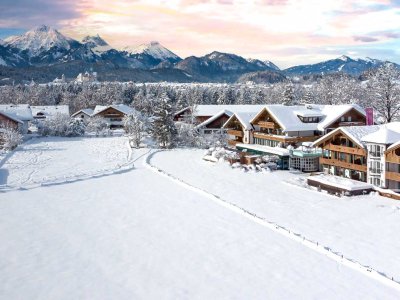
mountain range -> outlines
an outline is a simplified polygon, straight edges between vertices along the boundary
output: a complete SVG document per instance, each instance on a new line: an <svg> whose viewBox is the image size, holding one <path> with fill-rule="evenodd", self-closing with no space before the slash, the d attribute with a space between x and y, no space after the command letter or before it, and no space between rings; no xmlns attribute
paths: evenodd
<svg viewBox="0 0 400 300"><path fill-rule="evenodd" d="M69 78L73 78L79 73L91 69L98 72L101 80L165 81L194 82L243 82L252 81L257 83L276 82L284 80L288 77L316 75L338 72L343 72L354 76L358 76L367 70L382 65L384 61L369 58L363 59L355 59L345 56L314 64L296 66L282 70L269 60L247 59L237 55L215 51L202 57L190 56L183 59L156 41L134 47L128 46L118 50L112 47L98 35L84 37L81 42L65 36L57 30L43 24L18 36L12 36L0 41L0 79L4 85L9 79L17 82L33 78L35 81L44 82L49 81L62 74Z"/></svg>

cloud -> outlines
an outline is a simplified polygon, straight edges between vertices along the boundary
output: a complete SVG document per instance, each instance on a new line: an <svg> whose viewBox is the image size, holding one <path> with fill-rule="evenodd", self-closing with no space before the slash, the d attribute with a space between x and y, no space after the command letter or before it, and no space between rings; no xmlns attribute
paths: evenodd
<svg viewBox="0 0 400 300"><path fill-rule="evenodd" d="M276 60L284 66L301 59L313 60L346 53L345 48L357 51L358 47L370 47L371 53L389 47L399 48L399 1L377 0L342 1L338 0L168 0L121 0L112 2L105 0L82 0L60 1L40 0L36 1L2 0L0 6L0 28L27 28L44 23L58 27L63 33L78 39L85 35L98 33L114 47L134 46L152 40L157 40L181 56L195 55L200 56L215 50L239 54L248 57Z"/></svg>
<svg viewBox="0 0 400 300"><path fill-rule="evenodd" d="M379 40L378 38L367 36L355 36L352 38L356 41L364 42L366 43L371 42L375 42Z"/></svg>

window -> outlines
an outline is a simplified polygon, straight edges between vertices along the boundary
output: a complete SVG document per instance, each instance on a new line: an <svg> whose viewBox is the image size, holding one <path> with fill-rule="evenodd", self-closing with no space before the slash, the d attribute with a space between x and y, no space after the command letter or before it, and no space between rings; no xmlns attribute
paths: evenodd
<svg viewBox="0 0 400 300"><path fill-rule="evenodd" d="M341 118L341 122L344 122L345 121L345 117L343 115Z"/></svg>
<svg viewBox="0 0 400 300"><path fill-rule="evenodd" d="M351 122L352 121L352 117L350 116L348 116L348 122Z"/></svg>

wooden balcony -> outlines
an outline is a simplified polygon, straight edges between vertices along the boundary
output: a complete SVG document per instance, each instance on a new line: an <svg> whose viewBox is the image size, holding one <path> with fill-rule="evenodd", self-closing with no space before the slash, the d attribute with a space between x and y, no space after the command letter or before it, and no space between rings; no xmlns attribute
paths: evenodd
<svg viewBox="0 0 400 300"><path fill-rule="evenodd" d="M340 167L344 168L358 171L367 172L367 166L365 165L360 165L354 164L339 160L336 159L320 158L320 164L321 164Z"/></svg>
<svg viewBox="0 0 400 300"><path fill-rule="evenodd" d="M394 181L400 182L400 173L394 172L385 172L385 175L386 179Z"/></svg>
<svg viewBox="0 0 400 300"><path fill-rule="evenodd" d="M349 147L345 146L341 146L332 144L327 144L329 145L324 146L324 149L333 151L345 153L358 155L362 156L366 156L366 150L364 149Z"/></svg>
<svg viewBox="0 0 400 300"><path fill-rule="evenodd" d="M367 124L364 122L350 122L352 121L348 122L347 121L345 122L341 122L339 123L339 127L354 126L364 126Z"/></svg>
<svg viewBox="0 0 400 300"><path fill-rule="evenodd" d="M243 137L244 135L243 131L237 130L227 130L227 134L230 135L232 135L238 137Z"/></svg>
<svg viewBox="0 0 400 300"><path fill-rule="evenodd" d="M313 136L297 137L293 137L281 135L282 136L277 135L273 135L259 132L254 132L254 137L263 139L276 141L286 143L292 143L307 142L314 141L320 137L318 136Z"/></svg>
<svg viewBox="0 0 400 300"><path fill-rule="evenodd" d="M393 163L400 164L400 156L398 156L393 152L395 151L391 151L387 153L386 154L386 162L391 163Z"/></svg>
<svg viewBox="0 0 400 300"><path fill-rule="evenodd" d="M242 141L238 140L230 140L229 138L228 143L228 145L234 147L237 145L235 144L242 143Z"/></svg>
<svg viewBox="0 0 400 300"><path fill-rule="evenodd" d="M278 125L273 122L265 121L260 121L259 120L258 125L263 128L274 129L279 127Z"/></svg>

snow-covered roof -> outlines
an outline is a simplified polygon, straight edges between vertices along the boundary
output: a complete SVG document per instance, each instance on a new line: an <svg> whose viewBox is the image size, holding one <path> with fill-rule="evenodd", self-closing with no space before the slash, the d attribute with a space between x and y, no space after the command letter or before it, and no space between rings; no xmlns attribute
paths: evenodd
<svg viewBox="0 0 400 300"><path fill-rule="evenodd" d="M369 126L357 126L339 127L318 139L313 143L314 147L324 140L334 135L339 131L343 132L346 135L354 142L357 143L360 147L364 147L364 144L362 140L364 137L375 132L379 131L383 125L373 125Z"/></svg>
<svg viewBox="0 0 400 300"><path fill-rule="evenodd" d="M1 104L0 107L0 111L2 111L8 114L8 115L12 115L13 117L22 121L29 121L33 120L32 112L30 106L27 104L20 104L16 105L12 104Z"/></svg>
<svg viewBox="0 0 400 300"><path fill-rule="evenodd" d="M5 112L6 111L0 111L0 115L2 115L9 119L10 119L18 123L23 123L23 121L19 120L21 119L16 118L14 114Z"/></svg>
<svg viewBox="0 0 400 300"><path fill-rule="evenodd" d="M51 106L31 106L32 114L34 117L39 115L40 116L52 117L58 113L59 114L69 115L69 106L67 105L55 105Z"/></svg>
<svg viewBox="0 0 400 300"><path fill-rule="evenodd" d="M245 130L249 130L253 128L250 122L253 118L257 115L258 111L253 111L255 112L238 112L231 116L223 126L224 128L232 119L232 118L236 117L239 122L240 122L242 126Z"/></svg>
<svg viewBox="0 0 400 300"><path fill-rule="evenodd" d="M380 129L377 131L367 135L362 138L362 142L381 144L385 144L387 145L396 143L400 141L400 122L394 122L392 123L387 124L383 125L380 125Z"/></svg>
<svg viewBox="0 0 400 300"><path fill-rule="evenodd" d="M365 115L365 111L360 106L353 104L347 105L297 105L293 106L277 105L266 105L264 107L278 123L284 131L305 131L316 130L323 131L333 123L340 119L340 117L352 109L355 109L362 114ZM317 123L304 123L300 120L299 115L305 117L320 117L320 121ZM258 115L250 122L253 123ZM262 110L258 113L261 114Z"/></svg>
<svg viewBox="0 0 400 300"><path fill-rule="evenodd" d="M126 115L134 113L135 111L134 109L124 104L113 104L115 105L104 106L100 105L96 105L92 115L93 116L109 108L112 108L121 112Z"/></svg>
<svg viewBox="0 0 400 300"><path fill-rule="evenodd" d="M343 189L350 191L369 189L371 189L374 187L372 185L367 183L337 176L325 174L318 174L320 175L312 176L308 177L308 179L324 184L337 187Z"/></svg>
<svg viewBox="0 0 400 300"><path fill-rule="evenodd" d="M220 117L226 114L227 115L230 117L232 116L232 112L231 112L227 110L222 110L216 114L210 118L209 118L203 122L196 126L196 128L200 128L206 126L214 121Z"/></svg>
<svg viewBox="0 0 400 300"><path fill-rule="evenodd" d="M247 112L260 111L263 107L264 109L265 105L196 105L195 107L195 111L193 112L193 116L197 117L202 116L213 116L223 110L230 111L232 114L238 112ZM176 115L180 114L185 111L191 109L191 107L187 107L174 114Z"/></svg>
<svg viewBox="0 0 400 300"><path fill-rule="evenodd" d="M236 143L236 147L239 147L248 149L262 152L269 153L282 156L289 156L289 150L288 150L285 148L277 147L273 147L255 144L242 144L238 143L237 145Z"/></svg>
<svg viewBox="0 0 400 300"><path fill-rule="evenodd" d="M89 108L85 109L82 109L74 113L72 116L73 117L79 114L79 113L83 113L89 116L91 116L93 114L94 110Z"/></svg>

